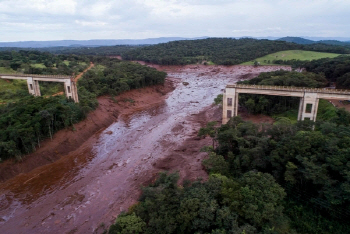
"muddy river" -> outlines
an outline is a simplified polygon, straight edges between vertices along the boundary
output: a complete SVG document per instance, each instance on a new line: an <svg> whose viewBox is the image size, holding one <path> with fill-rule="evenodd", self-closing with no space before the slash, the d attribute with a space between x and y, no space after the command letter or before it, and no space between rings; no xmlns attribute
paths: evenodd
<svg viewBox="0 0 350 234"><path fill-rule="evenodd" d="M63 158L51 164L37 168L25 175L21 174L12 179L0 184L0 221L1 233L98 233L111 223L118 214L136 201L140 193L140 187L149 183L160 169L155 167L157 162L173 152L183 144L187 139L196 135L200 126L193 118L206 108L210 107L215 97L221 93L227 83L234 83L241 79L251 78L261 72L277 70L282 67L272 66L254 68L249 66L194 66L166 67L154 66L158 69L168 71L168 78L176 82L176 89L167 95L164 101L158 105L135 113L129 116L124 116L104 130L100 134ZM200 167L201 158L193 158L193 167Z"/></svg>

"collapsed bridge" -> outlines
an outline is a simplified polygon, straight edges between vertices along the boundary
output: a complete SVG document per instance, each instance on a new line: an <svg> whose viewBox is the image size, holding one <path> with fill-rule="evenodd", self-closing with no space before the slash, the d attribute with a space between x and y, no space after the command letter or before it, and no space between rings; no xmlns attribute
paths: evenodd
<svg viewBox="0 0 350 234"><path fill-rule="evenodd" d="M68 99L72 99L77 103L79 102L77 88L75 81L73 76L55 75L48 75L26 74L0 74L0 78L5 79L16 79L27 80L27 84L30 95L31 94L35 96L41 96L40 88L39 85L39 81L57 82L61 82L64 83L64 88L66 96Z"/></svg>
<svg viewBox="0 0 350 234"><path fill-rule="evenodd" d="M223 114L222 123L226 124L231 117L237 116L238 112L238 101L240 93L251 94L259 94L268 95L283 96L300 97L300 100L298 116L298 120L303 120L308 119L314 121L316 121L319 99L329 99L350 100L350 90L329 89L325 88L307 88L301 87L279 86L251 85L237 84L233 84L226 86L223 96Z"/></svg>

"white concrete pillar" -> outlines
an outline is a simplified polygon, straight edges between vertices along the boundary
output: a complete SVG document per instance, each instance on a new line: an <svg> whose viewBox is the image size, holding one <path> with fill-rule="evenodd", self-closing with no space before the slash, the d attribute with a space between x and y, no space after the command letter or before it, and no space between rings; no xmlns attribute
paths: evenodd
<svg viewBox="0 0 350 234"><path fill-rule="evenodd" d="M318 108L319 100L317 97L316 99L313 106L314 106L313 110L312 111L313 115L312 120L315 121L316 121Z"/></svg>
<svg viewBox="0 0 350 234"><path fill-rule="evenodd" d="M235 97L234 101L235 99L234 108L233 116L237 116L238 114L238 109L239 103L238 105L239 101L238 103L239 99L239 93L237 92L235 92Z"/></svg>
<svg viewBox="0 0 350 234"><path fill-rule="evenodd" d="M66 79L64 83L65 94L68 99L72 98L73 100L72 89L71 81L70 79Z"/></svg>
<svg viewBox="0 0 350 234"><path fill-rule="evenodd" d="M303 104L300 104L298 116L298 120L304 120L307 118L313 121L316 121L318 107L319 99L317 96L317 93L309 93L305 92L304 97L305 98L301 98L301 102L303 102ZM301 110L301 114L300 112Z"/></svg>
<svg viewBox="0 0 350 234"><path fill-rule="evenodd" d="M35 96L41 96L40 86L39 85L39 81L37 80L33 80L34 86Z"/></svg>
<svg viewBox="0 0 350 234"><path fill-rule="evenodd" d="M299 107L298 116L297 120L299 121L302 120L302 115L304 108L304 97L301 97L300 100Z"/></svg>
<svg viewBox="0 0 350 234"><path fill-rule="evenodd" d="M34 85L34 81L32 77L27 77L26 80L27 80L27 84L29 93L35 96L36 96L35 88Z"/></svg>
<svg viewBox="0 0 350 234"><path fill-rule="evenodd" d="M223 97L223 116L222 123L225 124L229 121L230 118L237 115L238 109L238 93L236 93L236 89L234 88L226 88Z"/></svg>
<svg viewBox="0 0 350 234"><path fill-rule="evenodd" d="M77 103L79 102L77 87L76 83L73 81L71 82L72 86L72 93L74 101Z"/></svg>
<svg viewBox="0 0 350 234"><path fill-rule="evenodd" d="M64 86L65 92L67 98L70 99L70 98L74 100L74 102L78 103L79 102L77 88L76 83L70 79L66 79L64 82Z"/></svg>

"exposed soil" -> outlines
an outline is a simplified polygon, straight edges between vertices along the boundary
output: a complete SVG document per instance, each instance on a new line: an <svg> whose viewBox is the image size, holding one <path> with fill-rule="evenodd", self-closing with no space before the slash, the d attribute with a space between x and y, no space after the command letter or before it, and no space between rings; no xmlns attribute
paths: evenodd
<svg viewBox="0 0 350 234"><path fill-rule="evenodd" d="M100 232L102 222L109 226L118 214L136 202L140 194L140 186L148 184L155 179L158 172L162 170L179 171L181 180L187 179L208 178L200 163L207 154L199 151L202 146L211 144L211 138L201 139L197 137L198 129L210 120L221 121L221 109L212 105L213 99L222 92L226 84L253 77L263 71L271 71L289 67L268 66L255 67L249 66L208 66L200 65L178 66L153 66L158 69L167 71L169 77L165 87L159 86L125 93L117 98L118 104L108 97L99 98L100 107L95 112L90 114L87 120L75 125L76 132L67 129L55 135L54 140L43 143L43 147L19 164L4 168L2 174L24 172L0 184L0 226L7 233L85 233ZM45 165L33 170L42 160ZM175 90L167 94L173 85L177 86ZM5 172L6 168L13 168Z"/></svg>
<svg viewBox="0 0 350 234"><path fill-rule="evenodd" d="M170 79L165 82L165 85L158 85L137 90L131 90L120 95L113 100L107 96L99 97L98 99L99 105L97 109L89 114L86 119L70 128L62 130L53 135L53 139L48 139L42 142L41 143L41 147L34 152L23 157L22 161L8 160L0 164L0 181L2 182L11 178L21 173L26 173L36 168L53 162L61 158L61 157L78 148L84 143L88 141L90 137L96 138L100 132L109 126L118 119L121 115L129 115L140 110L151 107L160 103L164 100L166 94L174 89L174 82ZM133 103L130 102L132 99Z"/></svg>
<svg viewBox="0 0 350 234"><path fill-rule="evenodd" d="M348 111L350 112L350 102L347 100L343 100L329 99L328 101L332 103L335 107L340 108L344 108Z"/></svg>
<svg viewBox="0 0 350 234"><path fill-rule="evenodd" d="M74 80L76 83L77 83L79 79L83 76L83 74L89 70L93 67L94 67L94 64L91 62L88 68L87 68L82 72L75 77Z"/></svg>

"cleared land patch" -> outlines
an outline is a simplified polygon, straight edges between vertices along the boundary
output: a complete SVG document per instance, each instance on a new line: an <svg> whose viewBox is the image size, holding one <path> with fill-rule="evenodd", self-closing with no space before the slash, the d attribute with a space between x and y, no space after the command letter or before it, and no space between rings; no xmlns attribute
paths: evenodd
<svg viewBox="0 0 350 234"><path fill-rule="evenodd" d="M298 60L307 61L319 59L324 58L333 58L338 56L341 54L332 53L316 52L312 51L294 50L289 50L285 51L282 51L270 54L256 59L248 62L242 63L242 65L254 65L254 61L256 61L260 63L260 65L275 65L274 61L279 60Z"/></svg>
<svg viewBox="0 0 350 234"><path fill-rule="evenodd" d="M7 67L0 67L0 73L4 73L9 74L15 73L16 72L12 69Z"/></svg>
<svg viewBox="0 0 350 234"><path fill-rule="evenodd" d="M42 63L34 63L36 64L32 64L29 66L36 68L46 68L46 66Z"/></svg>
<svg viewBox="0 0 350 234"><path fill-rule="evenodd" d="M28 93L27 82L23 80L10 80L0 79L0 103L2 104L8 102L14 102L18 100L19 99L19 95L20 93L24 94Z"/></svg>

